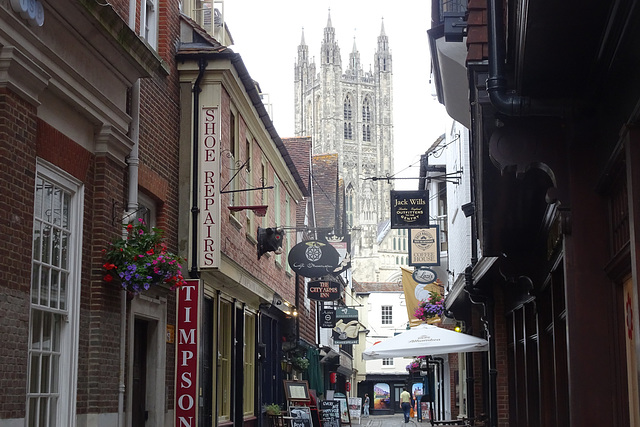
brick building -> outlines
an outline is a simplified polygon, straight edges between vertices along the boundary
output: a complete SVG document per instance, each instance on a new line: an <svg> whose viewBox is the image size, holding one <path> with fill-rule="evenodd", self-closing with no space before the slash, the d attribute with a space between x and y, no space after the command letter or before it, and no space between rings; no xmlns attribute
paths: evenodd
<svg viewBox="0 0 640 427"><path fill-rule="evenodd" d="M185 338L176 331L176 293L163 284L133 297L116 283L103 281L104 248L123 234L121 224L137 217L163 230L168 248L186 258L183 274L200 281L201 301L199 322L199 383L204 403L192 425L261 425L261 404L282 399L282 339L295 335L291 314L299 302L295 279L286 262L286 252L295 242L295 235L284 239L284 254L267 252L257 259L258 227L285 228L296 224L296 207L308 191L260 101L258 86L250 77L239 55L226 48L232 39L212 2L157 3L73 1L35 2L35 10L22 10L21 1L0 4L0 135L3 218L0 251L3 276L0 306L5 313L0 324L8 339L0 352L3 398L0 404L0 426L176 425L176 347ZM201 137L197 125L215 111L218 165L214 198L217 215L216 241L199 247L205 210L196 194L203 189L196 149Z"/></svg>
<svg viewBox="0 0 640 427"><path fill-rule="evenodd" d="M559 3L542 0L528 2L488 0L451 2L433 1L430 40L435 82L439 98L453 119L468 127L472 193L465 213L471 220L471 252L463 280L456 281L444 305L476 332L485 333L490 345L488 355L472 360L475 382L469 382L469 416L486 414L490 426L526 425L530 426L639 425L638 270L638 135L640 87L636 69L640 61L640 34L631 23L640 18L634 3L595 2L589 9L576 2Z"/></svg>
<svg viewBox="0 0 640 427"><path fill-rule="evenodd" d="M93 425L135 421L134 401L147 393L132 382L136 359L131 351L124 353L124 345L133 343L137 334L146 334L151 347L148 386L160 391L147 408L149 418L155 425L164 425L166 411L172 409L173 357L172 344L164 345L165 325L173 322L174 300L168 289L158 287L143 299L128 300L115 284L102 281L103 248L120 234L124 215L134 219L139 213L165 230L166 243L175 250L177 242L178 184L178 142L177 74L170 72L174 59L170 41L176 33L177 21L162 33L140 35L140 19L130 25L118 13L121 9L74 1L43 3L37 1L24 12L15 2L0 5L0 48L4 57L0 82L0 136L3 166L1 173L3 210L1 256L3 265L2 308L5 313L0 328L11 336L1 351L3 400L0 404L0 425ZM177 5L168 5L159 12L177 15Z"/></svg>

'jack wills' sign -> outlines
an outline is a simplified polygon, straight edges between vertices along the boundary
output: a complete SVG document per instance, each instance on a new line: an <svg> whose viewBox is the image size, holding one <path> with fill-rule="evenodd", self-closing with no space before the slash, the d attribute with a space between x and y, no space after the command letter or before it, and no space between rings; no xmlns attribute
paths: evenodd
<svg viewBox="0 0 640 427"><path fill-rule="evenodd" d="M429 194L427 190L406 191L397 191L393 190L390 192L391 200L391 229L414 228L424 228L429 226L429 211L428 206L429 198Z"/></svg>

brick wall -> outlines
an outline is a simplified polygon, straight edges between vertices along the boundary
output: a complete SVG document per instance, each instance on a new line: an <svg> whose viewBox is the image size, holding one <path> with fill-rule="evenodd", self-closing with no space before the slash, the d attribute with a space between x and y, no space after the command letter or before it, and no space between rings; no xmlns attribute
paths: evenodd
<svg viewBox="0 0 640 427"><path fill-rule="evenodd" d="M29 298L31 263L31 247L33 220L31 213L33 210L36 123L36 109L5 88L0 88L0 182L3 188L0 192L0 253L0 285L3 289L0 293L0 328L3 332L3 342L0 348L0 387L3 396L0 400L0 419L24 417L26 388L29 311Z"/></svg>
<svg viewBox="0 0 640 427"><path fill-rule="evenodd" d="M227 206L231 205L231 193L221 194L222 211L221 238L221 251L245 269L252 275L274 290L291 303L295 301L295 275L286 271L285 265L287 261L286 254L281 255L279 264L276 256L271 252L264 255L258 260L255 238L258 225L262 227L262 218L254 216L253 229L247 229L247 215L253 215L252 211L248 210L240 211L232 218ZM286 187L284 183L284 179L280 176L280 218L276 218L275 195L276 188L265 190L266 200L261 200L260 196L254 194L254 203L260 203L268 205L265 226L281 226L287 223L285 218L286 212ZM223 90L221 110L221 122L220 127L222 146L222 151L229 150L230 97L228 93ZM246 161L245 142L247 135L247 124L239 111L236 118L239 128L239 144L240 148L237 161L238 167ZM261 150L257 143L253 143L253 164L256 169L252 175L252 187L259 187L263 185L260 181L260 168ZM221 188L226 185L236 171L229 168L229 160L222 153ZM234 196L238 199L233 205L246 205L248 196L247 192L239 192ZM274 168L268 165L266 186L273 186L275 173ZM235 178L238 182L238 188L244 188L246 175L243 171ZM295 225L296 208L292 207L290 225ZM295 239L295 233L287 232L284 239ZM258 139L264 142L264 137Z"/></svg>

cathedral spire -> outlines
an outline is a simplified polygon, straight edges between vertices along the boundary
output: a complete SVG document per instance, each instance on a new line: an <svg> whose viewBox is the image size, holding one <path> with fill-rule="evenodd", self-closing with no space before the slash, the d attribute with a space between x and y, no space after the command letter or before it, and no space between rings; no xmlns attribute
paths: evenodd
<svg viewBox="0 0 640 427"><path fill-rule="evenodd" d="M308 62L308 47L306 44L304 34L304 26L302 29L302 33L300 45L298 47L298 63L301 64L307 64Z"/></svg>
<svg viewBox="0 0 640 427"><path fill-rule="evenodd" d="M384 25L384 18L382 18L381 31L380 35L378 37L378 45L377 50L375 56L376 68L376 72L392 72L392 67L391 54L388 43L388 38L385 32Z"/></svg>
<svg viewBox="0 0 640 427"><path fill-rule="evenodd" d="M360 55L357 49L356 42L356 38L354 34L354 39L352 51L349 55L349 64L348 69L349 73L353 75L357 75L361 74Z"/></svg>
<svg viewBox="0 0 640 427"><path fill-rule="evenodd" d="M340 66L341 65L340 52L338 45L335 39L335 30L332 25L331 21L330 8L328 17L327 26L324 30L324 38L322 42L321 51L322 58L321 60L321 64L332 64Z"/></svg>

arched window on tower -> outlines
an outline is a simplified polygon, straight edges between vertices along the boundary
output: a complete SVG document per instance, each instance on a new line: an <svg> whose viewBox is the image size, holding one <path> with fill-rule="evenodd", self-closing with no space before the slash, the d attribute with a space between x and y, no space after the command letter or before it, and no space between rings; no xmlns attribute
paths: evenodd
<svg viewBox="0 0 640 427"><path fill-rule="evenodd" d="M371 117L370 104L368 97L363 102L362 112L362 116L363 122L367 123L371 121Z"/></svg>
<svg viewBox="0 0 640 427"><path fill-rule="evenodd" d="M370 124L371 120L371 112L370 101L368 97L363 100L362 113L362 122L363 120L362 132L363 136L362 137L363 141L371 142L371 128Z"/></svg>
<svg viewBox="0 0 640 427"><path fill-rule="evenodd" d="M347 188L345 200L347 220L347 227L350 228L354 225L353 219L354 207L354 189L351 183L350 183Z"/></svg>
<svg viewBox="0 0 640 427"><path fill-rule="evenodd" d="M366 124L363 124L363 129L362 127L363 133L363 140L366 141L370 142L371 140L370 125Z"/></svg>
<svg viewBox="0 0 640 427"><path fill-rule="evenodd" d="M348 95L345 99L344 104L344 119L345 121L350 120L352 120L352 105L351 100L349 96Z"/></svg>

